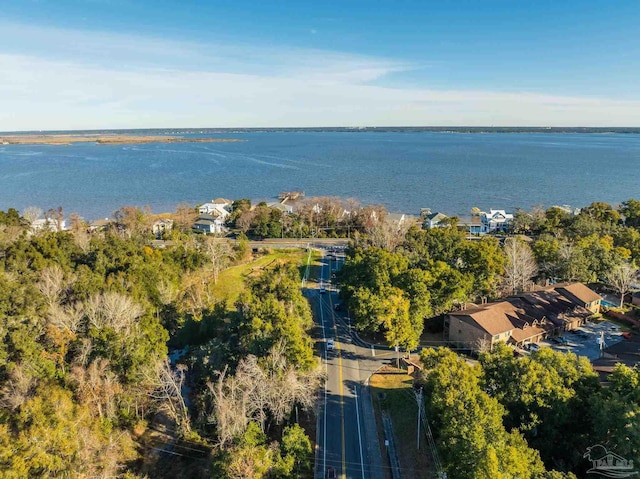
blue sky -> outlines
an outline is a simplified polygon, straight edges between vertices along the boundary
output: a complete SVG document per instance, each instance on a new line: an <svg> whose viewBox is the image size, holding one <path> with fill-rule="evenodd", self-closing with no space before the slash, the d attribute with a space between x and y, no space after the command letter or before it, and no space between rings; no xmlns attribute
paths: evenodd
<svg viewBox="0 0 640 479"><path fill-rule="evenodd" d="M369 1L276 2L254 1L4 0L0 24L0 130L171 127L448 125L640 126L640 4L637 0L587 1Z"/></svg>

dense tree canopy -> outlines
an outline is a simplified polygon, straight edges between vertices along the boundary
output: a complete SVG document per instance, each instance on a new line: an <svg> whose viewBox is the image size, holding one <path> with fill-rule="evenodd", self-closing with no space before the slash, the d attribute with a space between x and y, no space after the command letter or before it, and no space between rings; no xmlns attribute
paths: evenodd
<svg viewBox="0 0 640 479"><path fill-rule="evenodd" d="M169 427L171 441L190 441L192 451L211 450L218 433L205 418L208 394L206 386L226 365L229 376L250 353L265 363L260 368L271 375L270 384L279 385L279 401L265 403L271 422L283 427L267 431L269 441L283 441L279 452L273 456L270 477L292 478L309 467L309 441L300 427L288 422L293 405L309 408L319 381L308 331L311 321L309 306L300 293L298 269L288 264L277 265L251 280L234 313L210 294L219 271L237 259L244 260L247 254L199 236L181 233L167 249L152 248L147 213L128 207L116 211L115 228L89 234L79 223L70 231L34 230L14 209L0 215L0 468L2 477L136 477L136 473L151 473L153 477L176 477L178 468L153 465L160 458L154 453L141 459L141 455L155 450L147 442L147 425ZM185 345L193 342L193 351L181 365L169 364L167 344ZM182 468L189 478L208 473L210 461L197 461L198 467ZM187 405L183 396L188 363L193 404ZM298 388L287 397L285 386ZM275 347L281 348L279 355L271 354ZM268 368L279 357L281 362Z"/></svg>

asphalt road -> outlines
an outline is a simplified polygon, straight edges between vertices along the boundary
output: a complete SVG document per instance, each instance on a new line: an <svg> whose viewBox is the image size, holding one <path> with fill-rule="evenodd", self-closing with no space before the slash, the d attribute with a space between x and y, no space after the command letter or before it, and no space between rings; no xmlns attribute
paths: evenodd
<svg viewBox="0 0 640 479"><path fill-rule="evenodd" d="M320 404L318 419L318 447L316 458L315 479L326 478L326 471L330 466L336 470L338 478L357 479L379 479L383 477L376 426L366 383L371 374L395 353L388 351L378 351L372 353L371 349L351 334L348 318L344 312L336 312L334 308L338 301L337 292L329 282L332 268L340 268L340 261L324 256L320 282L306 291L314 307L314 316L318 326L316 334L322 345L322 351L327 378ZM326 349L326 339L334 339L335 348L331 352ZM324 288L325 294L320 294L320 288Z"/></svg>

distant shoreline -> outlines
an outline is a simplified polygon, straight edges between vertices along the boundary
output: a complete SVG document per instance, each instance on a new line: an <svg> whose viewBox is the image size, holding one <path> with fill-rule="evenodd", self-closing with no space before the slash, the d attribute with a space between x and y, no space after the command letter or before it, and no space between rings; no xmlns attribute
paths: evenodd
<svg viewBox="0 0 640 479"><path fill-rule="evenodd" d="M205 138L191 135L227 135L251 133L366 133L435 133L468 134L503 133L520 134L640 134L640 126L636 127L522 127L488 126L459 126L455 127L441 126L401 127L387 126L373 127L369 126L353 127L251 127L243 128L239 127L231 128L151 128L129 129L77 130L26 131L0 132L0 144L2 139L10 137L17 138L51 136L63 136L74 137L81 136L86 138L105 137L111 138L120 136L133 137L152 137L156 141L164 141L163 138L172 138L174 142L197 141L234 141L234 139L217 139ZM189 135L188 139L182 139L182 135Z"/></svg>
<svg viewBox="0 0 640 479"><path fill-rule="evenodd" d="M41 134L37 135L29 134L17 134L0 136L0 145L68 145L76 143L93 143L106 145L125 144L168 143L200 142L198 143L223 142L238 142L247 140L228 138L186 138L179 136L151 136L129 135L106 135L68 134L64 135L56 134Z"/></svg>

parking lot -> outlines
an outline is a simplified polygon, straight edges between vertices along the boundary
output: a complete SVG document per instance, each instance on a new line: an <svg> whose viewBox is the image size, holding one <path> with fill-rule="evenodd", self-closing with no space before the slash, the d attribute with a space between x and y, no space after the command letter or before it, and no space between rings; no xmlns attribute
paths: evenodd
<svg viewBox="0 0 640 479"><path fill-rule="evenodd" d="M572 352L578 355L586 356L591 361L600 358L600 346L598 341L604 331L605 349L612 345L625 340L618 326L608 321L595 322L588 323L578 329L584 333L570 331L564 332L563 337L568 341L564 344L556 344L549 339L538 343L542 347L546 346L558 351L567 352Z"/></svg>

